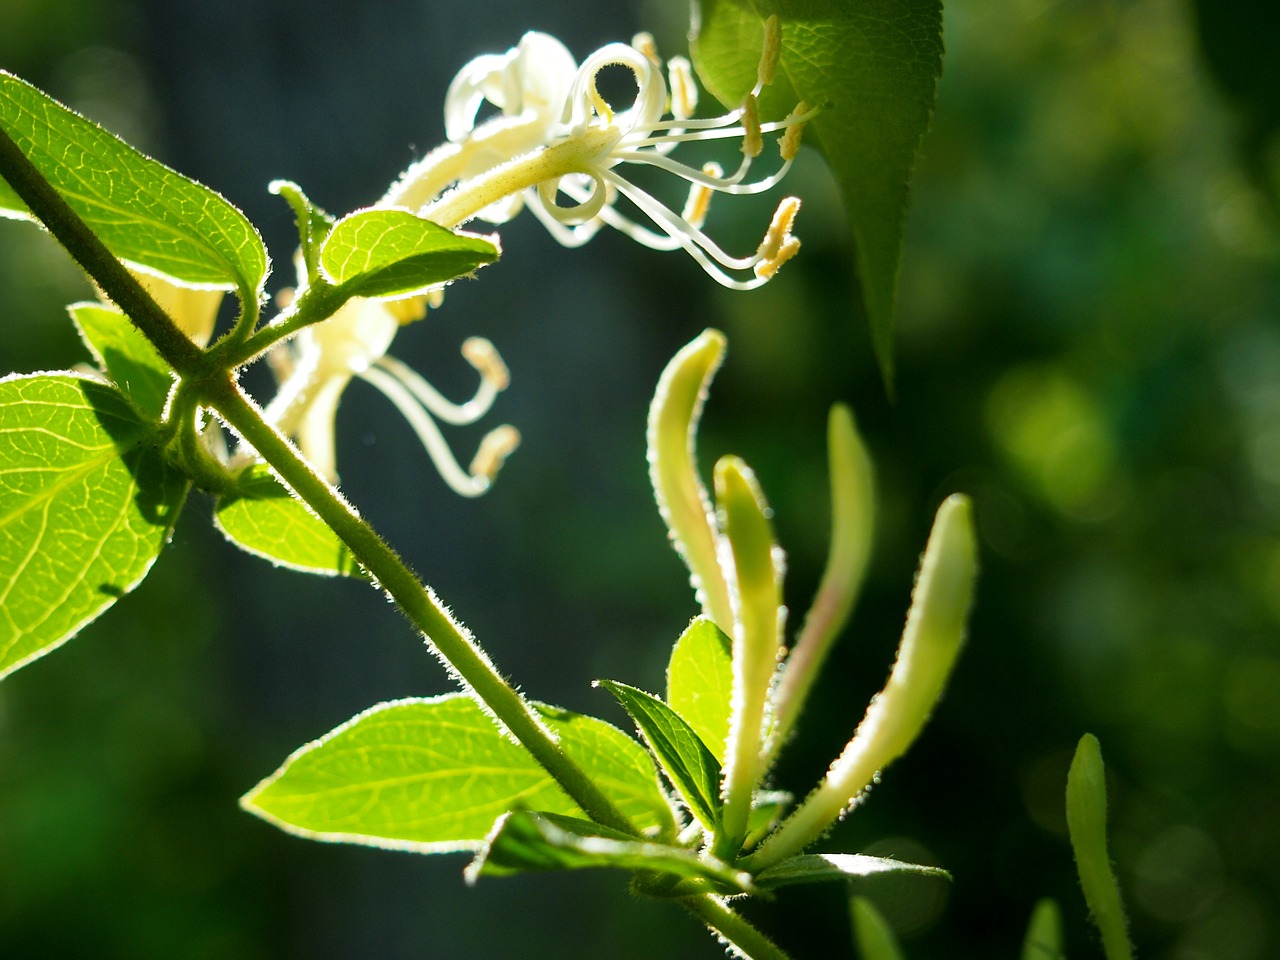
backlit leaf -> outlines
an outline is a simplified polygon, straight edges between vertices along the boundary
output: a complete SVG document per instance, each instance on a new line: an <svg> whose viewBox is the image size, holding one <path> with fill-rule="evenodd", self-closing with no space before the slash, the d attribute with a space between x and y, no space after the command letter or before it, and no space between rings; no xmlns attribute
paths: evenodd
<svg viewBox="0 0 1280 960"><path fill-rule="evenodd" d="M163 413L169 391L174 382L172 372L150 341L116 308L99 303L86 302L72 305L68 308L89 349L104 371L144 416L158 421Z"/></svg>
<svg viewBox="0 0 1280 960"><path fill-rule="evenodd" d="M243 298L256 300L268 273L268 258L259 235L243 214L217 193L173 171L9 73L0 70L0 125L42 174L116 257L188 283L239 289ZM9 184L0 179L0 216L31 216Z"/></svg>
<svg viewBox="0 0 1280 960"><path fill-rule="evenodd" d="M780 118L800 99L823 110L809 125L829 162L844 198L855 243L862 302L884 378L891 384L894 308L910 172L932 111L943 51L940 0L699 0L692 53L701 79L722 102L735 107L755 83L764 33L763 21L775 13L783 29L779 79L766 93L761 112L766 119Z"/></svg>
<svg viewBox="0 0 1280 960"><path fill-rule="evenodd" d="M521 806L579 817L583 814L529 753L503 733L473 699L460 693L427 699L408 699L377 705L295 752L277 772L256 787L240 801L246 809L292 833L315 839L351 842L426 853L479 849L499 816ZM568 755L585 769L614 804L640 828L669 829L671 816L646 753L638 743L601 721L562 711L546 710L546 718Z"/></svg>
<svg viewBox="0 0 1280 960"><path fill-rule="evenodd" d="M121 393L105 383L68 374L44 374L0 379L0 678L63 643L142 581L168 537L189 487L185 477L169 466L154 440L154 426L141 418Z"/></svg>
<svg viewBox="0 0 1280 960"><path fill-rule="evenodd" d="M395 297L409 295L467 274L497 259L500 251L494 240L468 234L460 234L404 210L371 208L350 214L336 223L321 246L319 263L328 280L351 296L376 297Z"/></svg>
<svg viewBox="0 0 1280 960"><path fill-rule="evenodd" d="M720 765L691 727L667 705L657 698L636 688L612 681L602 680L597 683L610 692L628 712L673 784L687 803L691 811L708 831L714 831L719 822Z"/></svg>
<svg viewBox="0 0 1280 960"><path fill-rule="evenodd" d="M719 762L723 763L725 742L728 730L732 689L731 640L707 617L698 617L689 626L673 648L667 671L667 699L672 708L693 728Z"/></svg>
<svg viewBox="0 0 1280 960"><path fill-rule="evenodd" d="M611 867L630 870L658 871L682 878L708 879L723 885L732 893L751 890L750 876L710 857L700 857L692 850L636 840L576 818L517 810L501 820L481 853L466 870L470 882L482 876L503 876L530 871Z"/></svg>
<svg viewBox="0 0 1280 960"><path fill-rule="evenodd" d="M257 464L247 469L238 480L235 491L220 498L215 508L215 525L229 540L251 553L291 569L324 575L358 575L360 570L349 550L333 530L291 494L271 473L265 465Z"/></svg>

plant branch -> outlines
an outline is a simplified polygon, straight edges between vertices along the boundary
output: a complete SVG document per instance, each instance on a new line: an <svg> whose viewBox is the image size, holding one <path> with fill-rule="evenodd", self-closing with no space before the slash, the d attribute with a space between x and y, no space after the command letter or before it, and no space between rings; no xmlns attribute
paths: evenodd
<svg viewBox="0 0 1280 960"><path fill-rule="evenodd" d="M208 382L202 400L217 412L338 535L424 637L450 670L536 759L586 813L601 824L637 836L636 828L563 750L530 704L506 681L466 629L454 620L430 589L424 585L400 558L332 487L318 475L285 438L263 419L262 413L227 372L221 380Z"/></svg>
<svg viewBox="0 0 1280 960"><path fill-rule="evenodd" d="M683 900L682 904L703 922L741 956L753 960L789 960L787 953L780 948L737 913L727 907L722 899L709 895Z"/></svg>
<svg viewBox="0 0 1280 960"><path fill-rule="evenodd" d="M466 630L452 619L441 603L396 554L331 486L320 478L285 438L264 421L262 411L244 394L218 353L206 354L180 330L24 154L4 130L0 128L0 172L31 211L105 293L129 317L203 404L212 408L264 458L286 484L332 528L422 634L452 672L515 737L588 815L603 825L638 836L634 826L566 754L530 704L504 678Z"/></svg>
<svg viewBox="0 0 1280 960"><path fill-rule="evenodd" d="M0 129L0 174L26 204L32 213L71 255L108 297L152 343L166 362L183 377L197 379L208 372L209 366L202 351L182 332L32 163L4 129Z"/></svg>

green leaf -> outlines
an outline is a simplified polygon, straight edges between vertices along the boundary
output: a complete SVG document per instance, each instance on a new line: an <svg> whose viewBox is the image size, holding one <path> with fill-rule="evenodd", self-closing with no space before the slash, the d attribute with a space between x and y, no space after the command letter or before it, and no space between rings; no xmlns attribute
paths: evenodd
<svg viewBox="0 0 1280 960"><path fill-rule="evenodd" d="M323 575L359 576L362 572L349 550L334 531L283 486L264 464L255 464L241 474L232 493L222 496L215 506L215 525L229 540L249 552L291 569Z"/></svg>
<svg viewBox="0 0 1280 960"><path fill-rule="evenodd" d="M794 797L791 793L783 791L757 791L748 818L747 836L743 845L744 849L751 849L770 834L788 808L794 802Z"/></svg>
<svg viewBox="0 0 1280 960"><path fill-rule="evenodd" d="M731 640L707 617L699 617L693 620L674 646L667 670L667 700L671 707L688 723L719 762L723 763L729 722L732 687Z"/></svg>
<svg viewBox="0 0 1280 960"><path fill-rule="evenodd" d="M0 125L43 175L116 257L188 283L239 289L242 299L257 301L268 272L268 258L259 235L243 214L217 193L172 171L8 72L0 71ZM0 179L0 215L30 217L26 207L7 183Z"/></svg>
<svg viewBox="0 0 1280 960"><path fill-rule="evenodd" d="M1066 809L1069 834L1086 903L1100 931L1107 960L1131 960L1132 951L1128 937L1124 910L1117 880L1111 866L1107 845L1107 804L1105 771L1097 737L1086 733L1079 742L1069 770L1066 794Z"/></svg>
<svg viewBox="0 0 1280 960"><path fill-rule="evenodd" d="M767 890L790 885L838 880L850 881L876 875L892 873L949 878L948 872L940 868L865 855L839 854L817 854L792 857L764 871L755 878L758 886Z"/></svg>
<svg viewBox="0 0 1280 960"><path fill-rule="evenodd" d="M851 916L855 940L861 960L905 960L890 926L869 900L863 897L854 897L851 901Z"/></svg>
<svg viewBox="0 0 1280 960"><path fill-rule="evenodd" d="M610 692L622 705L632 718L672 783L686 802L690 810L708 831L714 831L719 823L719 807L720 765L693 729L666 704L646 692L618 682L603 680L596 682Z"/></svg>
<svg viewBox="0 0 1280 960"><path fill-rule="evenodd" d="M611 867L637 871L656 871L684 879L707 879L728 888L727 892L750 892L751 876L710 857L700 857L689 849L634 840L590 822L552 814L516 810L499 821L484 847L465 872L470 883L483 876L504 876L530 871Z"/></svg>
<svg viewBox="0 0 1280 960"><path fill-rule="evenodd" d="M130 400L144 417L156 421L161 418L174 380L171 370L147 338L116 308L96 302L84 302L70 305L68 309L86 344L103 371Z"/></svg>
<svg viewBox="0 0 1280 960"><path fill-rule="evenodd" d="M580 817L581 811L527 751L503 734L475 700L460 693L427 699L409 699L377 705L295 752L277 772L260 783L240 801L243 807L291 833L314 839L351 842L426 853L479 849L499 816L521 806ZM670 830L671 815L645 750L623 733L596 719L549 709L543 713L568 755L584 767L610 799L642 829Z"/></svg>
<svg viewBox="0 0 1280 960"><path fill-rule="evenodd" d="M166 541L189 488L186 478L170 467L155 443L154 427L139 416L122 394L108 384L67 374L44 374L0 379L0 678L65 642L143 579Z"/></svg>
<svg viewBox="0 0 1280 960"><path fill-rule="evenodd" d="M399 297L421 292L430 287L455 279L497 259L500 251L493 239L453 231L404 210L373 208L350 213L334 225L320 250L320 266L327 279L349 296L378 297Z"/></svg>
<svg viewBox="0 0 1280 960"><path fill-rule="evenodd" d="M278 179L271 182L268 186L269 191L284 198L294 211L300 245L309 278L314 275L317 267L320 248L336 221L321 208L313 204L298 185L290 181Z"/></svg>
<svg viewBox="0 0 1280 960"><path fill-rule="evenodd" d="M1064 960L1062 937L1062 922L1059 908L1054 900L1046 898L1038 902L1033 911L1023 945L1021 956L1022 960Z"/></svg>
<svg viewBox="0 0 1280 960"><path fill-rule="evenodd" d="M823 108L810 125L826 155L844 197L855 242L862 301L885 382L892 385L894 308L910 172L932 111L943 52L940 0L701 0L692 52L701 79L722 102L735 107L755 83L767 15L777 14L782 30L779 91L766 91L761 116L770 120L790 110L798 99Z"/></svg>

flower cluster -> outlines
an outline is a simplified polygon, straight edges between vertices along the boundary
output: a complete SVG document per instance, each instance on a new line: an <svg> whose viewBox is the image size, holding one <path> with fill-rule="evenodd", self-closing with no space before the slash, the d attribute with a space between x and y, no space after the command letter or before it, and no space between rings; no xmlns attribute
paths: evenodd
<svg viewBox="0 0 1280 960"><path fill-rule="evenodd" d="M802 104L783 120L761 124L756 99L775 73L780 49L776 19L770 18L756 86L738 109L714 118L694 119L696 91L687 59L670 59L665 78L651 38L642 34L630 44L612 43L598 50L578 66L566 48L552 36L531 31L507 54L480 56L465 66L450 86L445 105L447 143L411 166L381 201L381 205L405 207L449 227L476 217L500 225L527 206L561 244L581 246L604 226L611 226L646 246L660 250L686 249L718 282L735 289L750 289L768 281L800 247L790 230L800 201L789 197L781 203L759 248L750 256L732 257L702 230L712 193L755 194L769 190L785 176L797 151L802 127L813 113ZM742 140L742 160L730 175L713 162L694 168L671 156L682 143L725 139ZM686 202L679 214L634 181L626 165L647 166L675 176L689 184ZM632 72L637 90L635 101L618 111L599 93L598 76L612 66ZM779 133L780 166L767 176L751 180L751 169L769 133ZM628 216L617 205L618 197L624 197L647 222ZM486 101L499 111L481 122L477 117Z"/></svg>
<svg viewBox="0 0 1280 960"><path fill-rule="evenodd" d="M580 246L607 225L658 251L684 249L715 279L733 289L750 289L767 282L800 247L791 230L800 201L784 198L757 250L749 256L730 256L702 230L712 194L756 194L770 189L786 174L797 151L804 122L813 114L803 104L782 120L761 124L756 99L776 71L780 46L777 19L770 18L756 86L738 109L714 118L696 120L696 90L688 61L677 56L663 67L650 36L604 46L578 65L562 43L549 35L530 31L512 51L475 57L454 78L444 102L447 142L405 171L377 206L404 209L451 229L474 218L504 224L526 207L566 246ZM482 494L520 438L513 427L501 426L487 434L469 470L460 468L437 424L471 424L485 414L507 382L507 372L491 343L474 337L462 351L482 377L476 396L462 405L449 402L415 372L385 354L400 324L424 314L423 299L385 301L356 298L270 355L281 386L265 414L281 431L294 438L318 472L336 480L333 428L339 396L354 377L381 390L409 421L448 484L461 495ZM743 156L732 174L711 162L697 169L673 158L672 153L685 142L741 139ZM627 167L652 168L687 182L687 198L679 214L636 183ZM637 96L626 109L617 109L599 92L598 77L608 68L623 68L634 76ZM770 174L752 180L752 165L762 152L764 135L777 133L781 159ZM623 197L645 222L618 209ZM485 103L498 111L480 120Z"/></svg>
<svg viewBox="0 0 1280 960"><path fill-rule="evenodd" d="M474 424L490 410L496 397L509 383L508 371L493 345L486 339L473 337L463 343L462 355L478 372L482 381L473 397L460 405L450 401L410 367L385 354L401 324L423 317L427 305L420 299L383 301L356 297L348 301L329 319L304 329L291 341L268 354L281 387L264 414L285 434L295 438L303 455L327 480L336 481L334 423L340 395L353 378L363 379L383 393L409 422L446 483L460 495L472 497L485 493L508 455L519 445L520 436L513 426L501 425L485 435L468 471L459 466L436 421L457 425Z"/></svg>

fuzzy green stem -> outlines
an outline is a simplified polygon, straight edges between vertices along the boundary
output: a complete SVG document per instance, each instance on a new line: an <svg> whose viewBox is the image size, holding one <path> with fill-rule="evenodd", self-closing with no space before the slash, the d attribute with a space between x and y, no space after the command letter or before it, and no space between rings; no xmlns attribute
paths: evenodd
<svg viewBox="0 0 1280 960"><path fill-rule="evenodd" d="M713 931L725 940L740 956L755 960L789 960L787 953L780 948L737 913L727 907L721 899L708 895L682 901L685 907L698 917Z"/></svg>
<svg viewBox="0 0 1280 960"><path fill-rule="evenodd" d="M341 496L313 471L291 444L263 419L262 411L244 394L218 353L206 355L177 327L6 134L0 128L0 173L34 214L108 296L127 315L189 387L200 403L213 409L264 458L286 484L333 529L457 676L584 810L599 823L636 836L636 828L565 753L531 706L501 675L466 630L451 618L435 596Z"/></svg>
<svg viewBox="0 0 1280 960"><path fill-rule="evenodd" d="M431 590L414 575L404 562L327 482L317 475L291 444L263 419L262 413L228 374L219 383L209 383L203 398L273 469L283 481L329 525L421 633L448 668L516 738L597 823L636 835L635 827L564 752L531 705L503 677L468 632L452 618Z"/></svg>
<svg viewBox="0 0 1280 960"><path fill-rule="evenodd" d="M210 366L203 353L157 304L43 176L7 133L0 127L0 173L36 217L155 347L165 361L182 374L196 378L207 372Z"/></svg>

